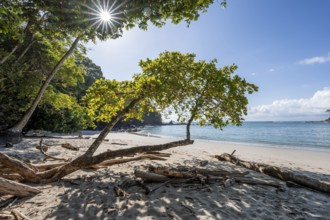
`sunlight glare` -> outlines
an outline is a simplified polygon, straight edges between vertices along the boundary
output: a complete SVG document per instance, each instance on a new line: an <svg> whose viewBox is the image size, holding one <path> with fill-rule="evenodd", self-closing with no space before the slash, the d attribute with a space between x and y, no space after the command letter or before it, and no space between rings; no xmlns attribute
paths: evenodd
<svg viewBox="0 0 330 220"><path fill-rule="evenodd" d="M109 11L102 10L101 12L100 10L100 15L99 15L101 20L104 22L110 22L112 17Z"/></svg>
<svg viewBox="0 0 330 220"><path fill-rule="evenodd" d="M120 25L122 20L121 16L124 12L125 11L121 9L125 4L128 1L120 1L116 0L112 1L112 3L108 0L91 0L92 5L84 4L82 5L88 10L85 13L89 15L89 16L90 17L85 20L91 22L90 26L93 27L100 32L106 33L115 32L118 25Z"/></svg>

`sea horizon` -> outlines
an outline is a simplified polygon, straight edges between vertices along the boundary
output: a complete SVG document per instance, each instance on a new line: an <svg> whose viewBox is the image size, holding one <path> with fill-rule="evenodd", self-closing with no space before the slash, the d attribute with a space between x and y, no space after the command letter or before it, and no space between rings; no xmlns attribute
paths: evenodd
<svg viewBox="0 0 330 220"><path fill-rule="evenodd" d="M330 123L319 121L244 121L241 126L236 126L230 125L222 129L224 130L216 129L209 125L205 126L200 126L195 124L191 126L191 139L198 140L226 143L231 143L253 145L263 147L283 148L290 149L299 149L315 151L330 152ZM158 126L145 126L140 133L147 135L174 138L185 138L186 125L174 125L176 129L170 129L171 125L160 125Z"/></svg>

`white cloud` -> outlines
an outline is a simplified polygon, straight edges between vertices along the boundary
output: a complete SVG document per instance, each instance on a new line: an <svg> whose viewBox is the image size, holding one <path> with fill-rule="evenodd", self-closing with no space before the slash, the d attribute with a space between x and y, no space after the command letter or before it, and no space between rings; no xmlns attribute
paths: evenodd
<svg viewBox="0 0 330 220"><path fill-rule="evenodd" d="M247 120L309 120L320 120L324 119L329 116L325 111L330 108L330 87L317 91L310 99L289 99L275 100L272 104L266 105L261 105L249 108Z"/></svg>
<svg viewBox="0 0 330 220"><path fill-rule="evenodd" d="M316 63L320 64L328 62L330 62L330 53L327 54L329 55L324 56L320 56L309 58L304 59L299 61L299 64L303 64L307 65L316 64Z"/></svg>
<svg viewBox="0 0 330 220"><path fill-rule="evenodd" d="M253 73L250 74L254 76L257 74L253 72Z"/></svg>
<svg viewBox="0 0 330 220"><path fill-rule="evenodd" d="M274 72L276 70L272 68L268 70L271 72Z"/></svg>

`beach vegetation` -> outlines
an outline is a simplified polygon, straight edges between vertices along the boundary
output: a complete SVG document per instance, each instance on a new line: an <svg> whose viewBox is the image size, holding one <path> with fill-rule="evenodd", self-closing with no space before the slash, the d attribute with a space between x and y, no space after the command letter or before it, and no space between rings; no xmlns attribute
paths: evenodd
<svg viewBox="0 0 330 220"><path fill-rule="evenodd" d="M21 66L21 59L27 55L32 49L35 44L46 39L52 44L57 41L64 43L66 51L55 48L50 51L61 54L54 61L50 63L50 68L40 69L44 75L37 93L30 93L33 99L19 111L25 112L7 132L9 136L17 137L18 141L20 140L19 136L37 108L48 87L59 70L63 71L63 67L69 58L75 54L77 48L81 48L80 42L111 39L115 39L122 36L123 30L127 30L137 26L142 29L146 30L149 23L161 28L169 19L172 23L177 24L183 21L189 25L190 22L198 19L200 13L206 12L208 7L214 0L191 1L187 0L174 1L167 0L155 2L145 1L115 1L109 4L104 1L86 0L88 1L54 1L32 0L25 1L19 0L10 1L6 0L1 2L1 25L3 26L2 33L5 37L0 39L3 46L0 51L1 69L7 69L2 65L7 64L14 74L13 67L15 63ZM42 59L45 51L39 50L39 63L45 63ZM10 80L5 76L0 77L1 82ZM71 75L71 71L66 71L66 75ZM29 55L29 59L36 58ZM221 6L226 6L224 1Z"/></svg>
<svg viewBox="0 0 330 220"><path fill-rule="evenodd" d="M162 82L159 86L155 97L155 101L164 112L165 115L177 114L179 123L187 123L187 139L190 140L190 127L192 122L195 121L200 125L206 125L210 124L217 128L221 129L229 124L240 125L243 119L242 117L247 114L247 108L248 100L245 94L251 94L259 89L257 86L248 82L244 79L234 73L238 67L235 64L218 68L216 59L209 62L202 60L196 60L196 55L189 53L185 54L178 52L164 52L159 55L159 57L153 60L149 59L140 62L141 67L146 76L156 78Z"/></svg>

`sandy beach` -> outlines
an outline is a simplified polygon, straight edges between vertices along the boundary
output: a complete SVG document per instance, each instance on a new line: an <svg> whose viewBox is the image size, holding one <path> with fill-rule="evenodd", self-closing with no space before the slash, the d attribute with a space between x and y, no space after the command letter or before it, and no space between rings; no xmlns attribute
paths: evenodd
<svg viewBox="0 0 330 220"><path fill-rule="evenodd" d="M255 185L236 183L228 187L218 184L168 184L149 195L145 194L143 189L137 186L130 187L125 197L116 197L114 187L126 179L134 179L134 168L146 168L149 164L156 165L200 167L203 160L208 162L203 168L245 171L247 170L226 162L221 162L214 158L214 155L236 151L235 155L241 159L269 164L290 169L321 180L330 182L330 152L321 152L300 150L273 148L259 146L203 141L198 140L192 145L174 148L164 151L172 155L165 161L153 161L147 160L130 162L111 166L103 169L78 171L66 177L60 182L35 186L43 191L35 196L17 200L11 205L1 209L1 213L7 213L11 210L17 210L31 219L188 219L330 219L330 196L326 194L304 188L286 187L280 190L271 186ZM130 147L171 142L176 139L153 137L124 133L111 133L106 137L110 140L103 143L96 153ZM83 153L92 143L94 139L69 139L63 138L45 138L44 143L49 146L48 154L58 157L73 158ZM40 139L36 138L27 138L12 148L0 148L0 151L11 155L15 154L34 163L43 163L44 156L35 148L38 144ZM271 177L250 171L248 177L276 181ZM71 151L61 147L60 143L69 143L79 148L79 151ZM147 183L152 188L161 183Z"/></svg>

